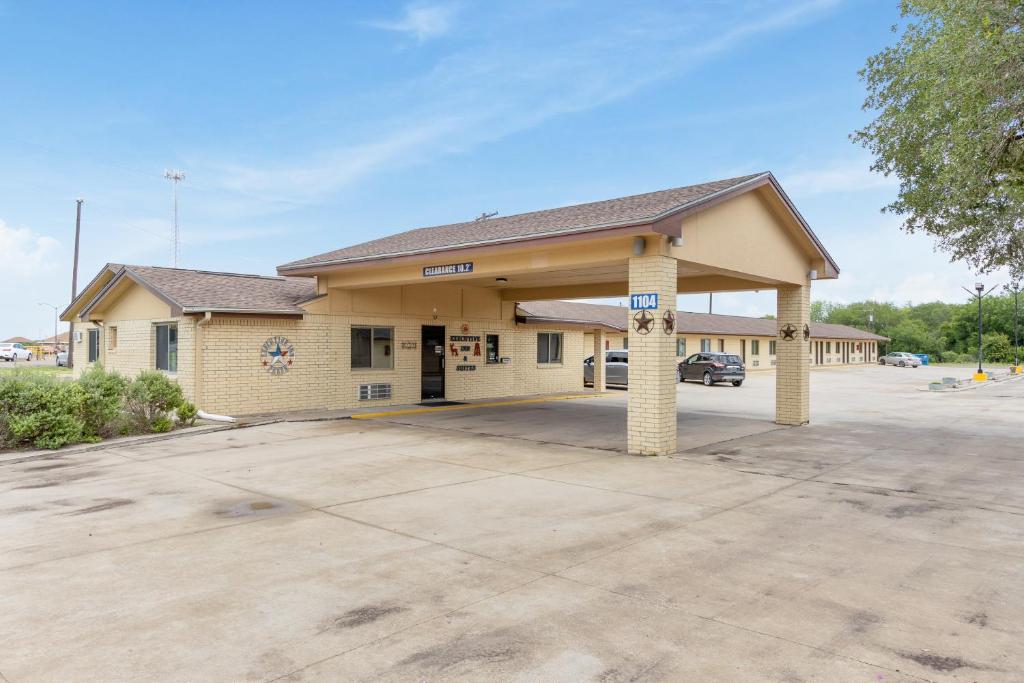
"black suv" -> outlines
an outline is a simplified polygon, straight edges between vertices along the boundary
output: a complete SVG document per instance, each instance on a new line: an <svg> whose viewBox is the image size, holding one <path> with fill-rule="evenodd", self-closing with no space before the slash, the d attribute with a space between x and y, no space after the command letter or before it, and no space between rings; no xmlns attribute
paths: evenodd
<svg viewBox="0 0 1024 683"><path fill-rule="evenodd" d="M745 379L745 367L740 356L733 354L709 352L703 352L692 355L679 363L677 367L677 377L680 382L688 380L701 380L706 386L710 386L717 382L727 381L739 388Z"/></svg>

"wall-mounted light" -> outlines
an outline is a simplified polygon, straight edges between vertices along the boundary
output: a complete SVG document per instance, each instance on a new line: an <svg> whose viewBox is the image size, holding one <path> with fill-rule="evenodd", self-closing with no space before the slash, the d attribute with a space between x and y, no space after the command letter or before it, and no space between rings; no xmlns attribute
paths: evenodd
<svg viewBox="0 0 1024 683"><path fill-rule="evenodd" d="M671 238L671 246L676 247L682 247L684 244L683 238L680 234L680 236L675 236Z"/></svg>
<svg viewBox="0 0 1024 683"><path fill-rule="evenodd" d="M818 272L816 269L812 269L808 272L808 276L810 280L817 280L818 276Z"/></svg>
<svg viewBox="0 0 1024 683"><path fill-rule="evenodd" d="M646 245L646 240L642 237L638 236L634 238L632 248L633 254L636 256L642 256L644 253Z"/></svg>
<svg viewBox="0 0 1024 683"><path fill-rule="evenodd" d="M508 283L508 279L504 277L497 277L496 279L495 277L495 282L500 285L504 285Z"/></svg>

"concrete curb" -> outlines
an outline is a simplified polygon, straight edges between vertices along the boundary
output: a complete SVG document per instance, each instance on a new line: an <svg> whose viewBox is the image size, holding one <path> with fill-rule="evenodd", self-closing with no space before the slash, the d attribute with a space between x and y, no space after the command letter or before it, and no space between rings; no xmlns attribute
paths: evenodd
<svg viewBox="0 0 1024 683"><path fill-rule="evenodd" d="M230 424L216 424L185 428L167 433L142 435L113 439L91 444L80 444L55 450L16 451L0 455L0 465L13 464L40 459L58 457L140 444L144 444L252 426L271 423L278 420L272 420L263 422L242 425Z"/></svg>

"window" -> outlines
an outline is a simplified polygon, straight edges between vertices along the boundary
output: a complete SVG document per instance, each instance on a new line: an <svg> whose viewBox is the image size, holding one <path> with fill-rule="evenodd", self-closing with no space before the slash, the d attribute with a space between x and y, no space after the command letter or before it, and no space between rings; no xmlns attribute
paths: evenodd
<svg viewBox="0 0 1024 683"><path fill-rule="evenodd" d="M156 340L156 369L163 370L169 372L177 372L178 347L177 340L177 324L170 323L168 324L159 324L155 326Z"/></svg>
<svg viewBox="0 0 1024 683"><path fill-rule="evenodd" d="M702 338L700 342L700 348L701 352L711 352L711 340L706 338Z"/></svg>
<svg viewBox="0 0 1024 683"><path fill-rule="evenodd" d="M686 338L677 338L677 349L676 354L678 357L682 357L686 356Z"/></svg>
<svg viewBox="0 0 1024 683"><path fill-rule="evenodd" d="M538 333L537 338L537 362L541 364L556 364L562 362L562 345L563 337L562 333Z"/></svg>
<svg viewBox="0 0 1024 683"><path fill-rule="evenodd" d="M107 328L107 349L116 349L117 345L117 326L112 326Z"/></svg>
<svg viewBox="0 0 1024 683"><path fill-rule="evenodd" d="M623 338L622 345L622 349L628 349L628 336L624 337Z"/></svg>
<svg viewBox="0 0 1024 683"><path fill-rule="evenodd" d="M725 340L723 339L718 339L718 351L720 352L724 352L725 350Z"/></svg>
<svg viewBox="0 0 1024 683"><path fill-rule="evenodd" d="M759 355L759 340L751 340L751 354L755 356Z"/></svg>
<svg viewBox="0 0 1024 683"><path fill-rule="evenodd" d="M777 347L777 342L773 340L769 342L769 355L773 355L772 356L776 355Z"/></svg>
<svg viewBox="0 0 1024 683"><path fill-rule="evenodd" d="M491 364L500 363L499 346L499 336L495 334L488 334L486 337L486 363Z"/></svg>
<svg viewBox="0 0 1024 683"><path fill-rule="evenodd" d="M615 363L628 364L628 354L621 352L611 352L606 355L606 363Z"/></svg>
<svg viewBox="0 0 1024 683"><path fill-rule="evenodd" d="M351 369L393 369L393 327L366 327L352 326L351 331Z"/></svg>
<svg viewBox="0 0 1024 683"><path fill-rule="evenodd" d="M99 336L100 332L98 328L93 328L88 330L88 363L96 362L99 358Z"/></svg>
<svg viewBox="0 0 1024 683"><path fill-rule="evenodd" d="M829 342L826 342L826 353L831 353L832 351L832 344L829 340Z"/></svg>

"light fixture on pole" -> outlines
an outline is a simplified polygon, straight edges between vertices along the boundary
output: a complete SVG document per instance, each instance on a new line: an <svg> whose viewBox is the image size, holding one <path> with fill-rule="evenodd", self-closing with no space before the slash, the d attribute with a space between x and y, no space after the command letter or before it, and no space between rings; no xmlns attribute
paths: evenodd
<svg viewBox="0 0 1024 683"><path fill-rule="evenodd" d="M978 309L978 367L976 372L973 377L974 381L979 382L987 381L988 377L982 368L983 360L983 336L982 313L982 302L983 298L993 291L998 285L992 287L986 293L983 282L976 282L974 287L976 294L964 287L963 289L971 295L977 297Z"/></svg>
<svg viewBox="0 0 1024 683"><path fill-rule="evenodd" d="M49 303L40 302L36 305L52 307L54 311L54 329L53 346L55 361L56 362L57 355L58 333L58 322L59 310L57 306Z"/></svg>
<svg viewBox="0 0 1024 683"><path fill-rule="evenodd" d="M173 229L172 252L172 259L173 267L177 268L179 259L179 232L178 209L178 183L186 178L184 172L179 170L165 170L164 177L172 181L173 185Z"/></svg>

